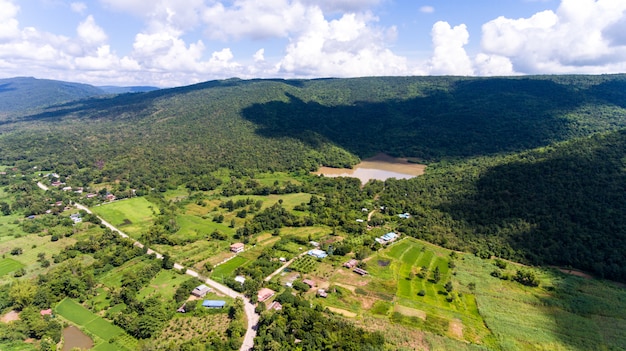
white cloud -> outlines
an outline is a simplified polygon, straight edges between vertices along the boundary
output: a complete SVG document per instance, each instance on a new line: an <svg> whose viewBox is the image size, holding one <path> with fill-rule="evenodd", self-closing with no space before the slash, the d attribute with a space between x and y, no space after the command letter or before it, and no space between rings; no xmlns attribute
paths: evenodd
<svg viewBox="0 0 626 351"><path fill-rule="evenodd" d="M255 53L253 56L253 58L255 62L261 62L265 60L264 55L264 49L262 48L255 52Z"/></svg>
<svg viewBox="0 0 626 351"><path fill-rule="evenodd" d="M394 39L397 29L382 30L374 27L370 24L376 18L366 15L345 14L340 19L329 21L325 19L321 10L313 9L309 18L309 26L302 34L292 39L286 50L288 52L278 65L278 72L290 76L308 77L323 76L351 77L358 76L389 75L400 74L407 71L405 58L394 54L384 46L389 41Z"/></svg>
<svg viewBox="0 0 626 351"><path fill-rule="evenodd" d="M420 12L424 13L428 13L428 14L432 13L436 12L435 11L434 7L430 6L423 6L421 7L420 8Z"/></svg>
<svg viewBox="0 0 626 351"><path fill-rule="evenodd" d="M452 27L447 22L439 21L433 25L431 33L434 48L433 55L430 61L429 69L431 74L442 75L470 75L474 74L472 62L463 47L468 43L469 35L465 24Z"/></svg>
<svg viewBox="0 0 626 351"><path fill-rule="evenodd" d="M70 9L74 12L81 14L82 14L87 10L87 6L85 3L81 2L72 2L70 5Z"/></svg>
<svg viewBox="0 0 626 351"><path fill-rule="evenodd" d="M86 21L81 22L77 28L77 32L78 36L81 40L89 45L95 45L103 43L107 40L107 36L103 29L97 25L93 17L94 16L89 15L85 20Z"/></svg>
<svg viewBox="0 0 626 351"><path fill-rule="evenodd" d="M301 0L303 4L311 6L317 6L325 12L336 13L353 12L351 13L366 11L370 9L374 6L384 1L385 0Z"/></svg>
<svg viewBox="0 0 626 351"><path fill-rule="evenodd" d="M1 41L17 37L19 34L19 25L18 21L14 18L17 14L20 8L12 2L7 0L0 0L0 43Z"/></svg>
<svg viewBox="0 0 626 351"><path fill-rule="evenodd" d="M511 19L500 17L483 25L482 50L487 54L507 57L512 63L514 70L525 73L579 73L616 72L626 70L626 37L623 33L626 28L625 12L626 2L611 0L562 0L557 12L547 11L538 13L529 18Z"/></svg>

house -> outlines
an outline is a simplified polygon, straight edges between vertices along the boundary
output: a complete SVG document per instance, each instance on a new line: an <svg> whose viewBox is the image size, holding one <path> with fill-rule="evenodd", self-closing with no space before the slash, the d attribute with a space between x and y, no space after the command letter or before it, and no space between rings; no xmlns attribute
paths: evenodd
<svg viewBox="0 0 626 351"><path fill-rule="evenodd" d="M273 301L268 308L269 309L277 310L282 310L282 305L277 301Z"/></svg>
<svg viewBox="0 0 626 351"><path fill-rule="evenodd" d="M244 244L242 243L235 243L231 245L230 246L230 251L234 253L239 253L244 251Z"/></svg>
<svg viewBox="0 0 626 351"><path fill-rule="evenodd" d="M287 261L285 257L281 257L280 256L279 261L284 263L285 262Z"/></svg>
<svg viewBox="0 0 626 351"><path fill-rule="evenodd" d="M63 206L63 202L61 201L57 201L55 204L55 206Z"/></svg>
<svg viewBox="0 0 626 351"><path fill-rule="evenodd" d="M51 183L51 186L57 187L63 184L64 183L62 183L59 181L55 181Z"/></svg>
<svg viewBox="0 0 626 351"><path fill-rule="evenodd" d="M317 249L313 249L308 251L308 255L315 257L319 259L322 259L328 256L328 255L325 251Z"/></svg>
<svg viewBox="0 0 626 351"><path fill-rule="evenodd" d="M276 294L275 293L273 290L272 290L268 288L262 288L258 293L258 301L262 302L267 300Z"/></svg>
<svg viewBox="0 0 626 351"><path fill-rule="evenodd" d="M314 241L310 241L309 244L314 247L316 247L316 248L320 246L320 244L318 242Z"/></svg>
<svg viewBox="0 0 626 351"><path fill-rule="evenodd" d="M8 173L4 171L2 171L1 173L0 171L0 175L5 175Z"/></svg>
<svg viewBox="0 0 626 351"><path fill-rule="evenodd" d="M356 267L358 264L358 260L354 259L351 259L343 264L343 266L350 269Z"/></svg>
<svg viewBox="0 0 626 351"><path fill-rule="evenodd" d="M358 274L363 276L368 274L369 273L365 270L357 267L358 268L354 268L353 271L354 272Z"/></svg>
<svg viewBox="0 0 626 351"><path fill-rule="evenodd" d="M305 285L306 284L311 288L313 288L315 286L315 282L311 280L307 279L305 279L302 281Z"/></svg>
<svg viewBox="0 0 626 351"><path fill-rule="evenodd" d="M356 222L358 223L362 223L365 221L362 219L356 219Z"/></svg>
<svg viewBox="0 0 626 351"><path fill-rule="evenodd" d="M110 201L114 201L116 198L116 196L112 194L107 194L106 197L107 200Z"/></svg>
<svg viewBox="0 0 626 351"><path fill-rule="evenodd" d="M90 193L86 195L86 198L93 198L97 196L97 194L91 193Z"/></svg>
<svg viewBox="0 0 626 351"><path fill-rule="evenodd" d="M40 313L41 316L52 316L52 309L44 309L46 310L41 310Z"/></svg>
<svg viewBox="0 0 626 351"><path fill-rule="evenodd" d="M199 297L203 297L209 292L212 290L211 288L203 284L202 284L193 289L194 290L190 293L194 296Z"/></svg>
<svg viewBox="0 0 626 351"><path fill-rule="evenodd" d="M83 188L82 187L78 187L80 188L77 188L74 192L79 194L83 192Z"/></svg>
<svg viewBox="0 0 626 351"><path fill-rule="evenodd" d="M383 245L394 241L398 238L398 234L397 234L393 232L390 232L378 238L375 238L375 242L376 241Z"/></svg>
<svg viewBox="0 0 626 351"><path fill-rule="evenodd" d="M408 213L402 213L404 214L399 214L398 217L403 219L407 219L411 217L412 216Z"/></svg>
<svg viewBox="0 0 626 351"><path fill-rule="evenodd" d="M210 308L223 308L226 304L226 302L222 300L204 300L202 304L203 307Z"/></svg>
<svg viewBox="0 0 626 351"><path fill-rule="evenodd" d="M68 187L63 187L62 190L65 191L71 191L72 189L72 187L70 186L66 186Z"/></svg>
<svg viewBox="0 0 626 351"><path fill-rule="evenodd" d="M244 276L239 275L234 278L235 281L241 283L239 284L244 284L244 283L246 279Z"/></svg>
<svg viewBox="0 0 626 351"><path fill-rule="evenodd" d="M328 294L327 293L325 290L326 289L318 289L317 294L319 297L326 298Z"/></svg>

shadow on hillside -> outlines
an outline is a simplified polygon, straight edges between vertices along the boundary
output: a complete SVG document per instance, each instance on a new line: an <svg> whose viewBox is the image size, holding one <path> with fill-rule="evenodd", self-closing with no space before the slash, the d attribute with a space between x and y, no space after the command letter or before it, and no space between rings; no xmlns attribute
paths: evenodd
<svg viewBox="0 0 626 351"><path fill-rule="evenodd" d="M0 84L0 93L8 92L9 91L13 91L17 89L14 86L13 88L11 83L7 83L5 84Z"/></svg>
<svg viewBox="0 0 626 351"><path fill-rule="evenodd" d="M516 251L525 253L529 263L569 266L591 272L595 275L626 282L626 257L623 253L626 249L626 162L626 131L622 130L605 136L586 139L557 148L540 156L532 154L525 160L497 166L486 171L475 184L475 194L469 198L454 198L440 209L472 227L480 236L495 242L504 242ZM500 255L495 249L493 254Z"/></svg>
<svg viewBox="0 0 626 351"><path fill-rule="evenodd" d="M623 79L610 81L599 84L590 88L590 93L598 99L614 104L623 108L626 108L626 78Z"/></svg>
<svg viewBox="0 0 626 351"><path fill-rule="evenodd" d="M560 117L578 106L583 99L565 86L546 80L520 79L461 79L453 83L453 87L448 91L432 89L427 96L406 100L389 100L382 102L356 102L351 105L326 106L316 102L306 102L298 96L287 94L290 102L275 101L263 104L255 104L243 110L243 117L259 125L257 133L268 138L283 137L296 137L305 142L310 142L310 136L315 134L362 157L382 151L397 156L411 156L434 160L446 157L463 157L523 150L566 139L570 133L568 121ZM376 84L375 80L363 80L362 89L376 91L367 84Z"/></svg>

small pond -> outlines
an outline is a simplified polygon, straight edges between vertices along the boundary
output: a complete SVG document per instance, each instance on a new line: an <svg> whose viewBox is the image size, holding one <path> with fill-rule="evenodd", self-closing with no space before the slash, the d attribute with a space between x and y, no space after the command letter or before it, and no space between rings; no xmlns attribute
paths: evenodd
<svg viewBox="0 0 626 351"><path fill-rule="evenodd" d="M366 159L351 169L343 168L338 168L322 167L317 171L312 173L318 175L323 175L329 177L351 177L360 179L361 183L364 184L373 179L383 181L390 178L403 179L407 179L424 174L426 166L421 164L412 163L405 159L394 158L381 153L371 158Z"/></svg>
<svg viewBox="0 0 626 351"><path fill-rule="evenodd" d="M70 326L66 328L62 331L64 341L62 351L69 351L74 348L79 348L85 350L91 349L94 344L91 338L85 334L78 328L74 326Z"/></svg>

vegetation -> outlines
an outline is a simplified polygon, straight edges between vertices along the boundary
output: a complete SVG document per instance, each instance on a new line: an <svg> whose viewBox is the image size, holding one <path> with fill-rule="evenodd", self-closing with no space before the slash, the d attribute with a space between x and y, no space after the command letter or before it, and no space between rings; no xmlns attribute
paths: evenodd
<svg viewBox="0 0 626 351"><path fill-rule="evenodd" d="M626 79L623 75L490 78L413 77L313 80L227 80L147 93L101 97L3 117L0 124L0 301L2 313L14 309L24 318L15 322L15 332L1 334L0 349L31 336L43 347L59 338L59 325L39 317L38 310L50 307L63 310L70 302L85 310L75 317L100 315L99 323L122 329L132 345L146 349L196 348L204 341L213 349L238 349L244 330L240 301L229 301L226 311L209 312L189 302L187 315L175 314L197 282L173 271L174 261L220 281L252 298L262 286L275 290L284 309L264 311L271 301L257 306L262 322L255 348L412 349L623 349L623 318L611 311L623 311L624 290L608 282L568 277L539 265L574 267L601 277L626 282L626 179L624 175L626 153ZM361 182L351 178L328 178L308 174L320 165L349 167L378 151L428 164L425 175L411 179ZM108 230L95 215L71 209L72 202L85 204L135 239L164 254L162 262ZM286 261L311 248L313 239L330 255L320 261L305 254L268 282L264 280ZM354 257L369 274L362 276L340 266ZM374 239L393 230L403 238L385 246ZM323 299L301 281L312 279L329 294ZM230 260L229 244L242 241L247 249ZM187 336L189 342L167 341L176 333ZM235 275L244 275L245 283L234 281ZM51 189L45 192L37 187L37 181ZM286 282L297 288L293 296Z"/></svg>

